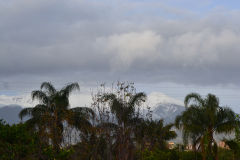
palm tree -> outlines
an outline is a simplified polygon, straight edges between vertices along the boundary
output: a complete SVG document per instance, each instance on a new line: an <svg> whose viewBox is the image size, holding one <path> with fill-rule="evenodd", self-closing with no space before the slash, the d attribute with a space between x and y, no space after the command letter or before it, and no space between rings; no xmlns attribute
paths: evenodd
<svg viewBox="0 0 240 160"><path fill-rule="evenodd" d="M239 115L237 115L238 125L235 129L235 138L230 140L224 139L226 140L224 140L226 144L232 151L234 156L234 160L238 160L239 158L237 157L240 157L240 130L239 119Z"/></svg>
<svg viewBox="0 0 240 160"><path fill-rule="evenodd" d="M238 160L238 158L240 155L240 142L235 140L225 140L226 145L232 150L234 158L233 156L233 158L234 160Z"/></svg>
<svg viewBox="0 0 240 160"><path fill-rule="evenodd" d="M167 141L172 139L176 137L177 135L175 131L171 130L171 128L175 125L173 124L169 124L165 125L163 119L157 120L147 119L143 119L141 123L138 124L135 130L136 140L139 146L141 151L144 151L145 148L148 148L150 150L154 150L152 149L158 148L163 150L167 149Z"/></svg>
<svg viewBox="0 0 240 160"><path fill-rule="evenodd" d="M183 130L183 137L185 140L192 137L194 148L198 144L200 146L204 160L208 157L211 157L217 160L218 158L218 151L217 144L213 136L214 134L223 133L230 133L235 129L236 125L236 121L235 114L230 108L224 107L219 107L219 99L214 95L208 94L206 98L201 97L198 93L191 93L186 96L184 101L186 109L182 114L176 117L175 123L178 128Z"/></svg>
<svg viewBox="0 0 240 160"><path fill-rule="evenodd" d="M153 149L154 147L158 147L158 148L163 150L167 148L167 146L166 142L171 139L176 138L177 135L176 132L171 130L171 129L173 126L173 124L170 124L164 125L164 121L161 119L162 120L152 121L154 120L149 121L149 120L145 122L146 126L144 127L145 133L145 135L144 136L147 141L150 142L150 149Z"/></svg>
<svg viewBox="0 0 240 160"><path fill-rule="evenodd" d="M111 114L116 118L115 120L116 122L111 123L107 123L103 126L109 126L109 127L114 129L115 144L116 150L116 159L122 160L133 159L133 150L134 146L132 137L134 136L134 131L136 128L137 124L141 122L141 119L139 115L139 112L136 112L136 108L142 103L140 102L144 102L146 98L145 94L141 92L142 93L131 94L127 93L122 97L118 97L114 94L105 94L103 97L105 100L110 102L110 106Z"/></svg>
<svg viewBox="0 0 240 160"><path fill-rule="evenodd" d="M94 112L91 109L86 107L82 107L70 108L69 99L70 94L75 90L79 90L79 86L78 83L71 83L65 86L60 90L56 90L53 85L49 82L43 82L39 90L32 91L32 100L38 99L40 103L35 106L36 107L30 108L25 108L19 113L19 117L22 118L28 115L32 117L26 122L26 123L34 129L38 129L37 130L40 136L45 137L50 137L45 139L45 142L48 143L49 139L54 149L57 153L60 149L60 146L63 140L64 121L70 125L75 126L77 129L84 130L86 129L86 126L90 126L92 124L89 122L90 116L94 116Z"/></svg>

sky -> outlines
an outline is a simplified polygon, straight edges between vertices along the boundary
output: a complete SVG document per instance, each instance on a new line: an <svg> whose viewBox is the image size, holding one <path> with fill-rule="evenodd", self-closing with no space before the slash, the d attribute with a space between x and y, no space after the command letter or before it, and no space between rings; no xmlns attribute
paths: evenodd
<svg viewBox="0 0 240 160"><path fill-rule="evenodd" d="M70 82L80 82L82 103L89 103L87 96L102 83L110 85L114 82L121 81L135 82L138 91L143 91L149 94L157 92L180 101L190 92L197 92L204 96L209 93L216 94L220 99L221 105L231 107L235 111L240 113L240 76L239 72L240 64L240 0L205 0L199 1L191 0L72 0L0 0L0 97L6 97L26 95L30 94L32 90L38 89L42 81L49 81L58 87Z"/></svg>

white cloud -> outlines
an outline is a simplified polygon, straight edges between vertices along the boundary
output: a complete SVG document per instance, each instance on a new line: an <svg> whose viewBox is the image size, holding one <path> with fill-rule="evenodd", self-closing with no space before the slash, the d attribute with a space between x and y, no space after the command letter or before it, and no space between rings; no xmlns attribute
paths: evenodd
<svg viewBox="0 0 240 160"><path fill-rule="evenodd" d="M229 30L223 30L217 33L213 30L205 29L199 32L188 32L181 35L173 36L175 37L170 37L170 39L167 43L166 49L170 55L169 54L169 58L172 57L175 61L175 63L183 63L188 66L196 66L203 67L207 65L212 65L221 66L228 65L232 65L234 59L237 54L237 57L240 50L239 44L237 45L240 41L240 34L236 32ZM234 64L237 65L239 64Z"/></svg>
<svg viewBox="0 0 240 160"><path fill-rule="evenodd" d="M111 82L118 79L135 80L150 83L154 82L171 81L177 83L192 83L196 84L225 83L239 84L240 76L236 73L240 67L239 61L240 43L239 20L240 12L233 11L225 9L224 12L216 10L212 13L208 12L200 16L187 12L182 13L183 8L169 5L168 3L152 1L150 2L116 1L116 3L105 3L111 1L76 1L72 0L50 1L31 1L27 0L19 1L14 0L6 4L0 3L0 17L1 21L0 28L0 77L2 81L20 81L24 76L24 81L32 81L50 79L53 81L60 80L64 81L69 80L81 80L85 82L94 81L104 81Z"/></svg>
<svg viewBox="0 0 240 160"><path fill-rule="evenodd" d="M90 107L92 102L92 97L90 93L83 93L81 94L75 94L71 95L69 99L71 107Z"/></svg>
<svg viewBox="0 0 240 160"><path fill-rule="evenodd" d="M16 96L0 95L0 105L10 105L15 104L25 107L32 107L37 103L35 103L31 100L31 96L28 94L21 94L23 95Z"/></svg>
<svg viewBox="0 0 240 160"><path fill-rule="evenodd" d="M190 31L170 36L165 36L160 33L157 33L153 31L131 32L124 33L111 35L107 37L101 37L96 39L96 45L100 51L104 52L103 56L109 56L111 60L111 66L116 69L121 70L125 70L131 68L134 64L140 60L148 66L150 67L153 63L162 63L168 65L173 65L181 67L200 67L214 66L225 67L234 65L239 66L239 62L235 60L236 56L239 57L240 46L238 44L240 41L240 33L225 29L217 32L212 29L204 28L199 31Z"/></svg>
<svg viewBox="0 0 240 160"><path fill-rule="evenodd" d="M144 31L142 32L132 32L120 34L115 34L108 37L97 38L96 43L98 47L102 48L104 54L106 54L111 57L111 65L116 69L120 70L125 69L129 69L127 68L131 67L132 62L140 58L144 58L145 60L149 60L151 61L155 58L157 53L157 49L161 44L162 39L160 35L158 35L152 31Z"/></svg>

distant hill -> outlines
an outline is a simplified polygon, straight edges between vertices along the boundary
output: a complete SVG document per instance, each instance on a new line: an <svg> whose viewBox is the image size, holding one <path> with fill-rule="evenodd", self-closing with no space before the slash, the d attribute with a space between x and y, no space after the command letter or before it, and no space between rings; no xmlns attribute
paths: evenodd
<svg viewBox="0 0 240 160"><path fill-rule="evenodd" d="M185 107L184 106L172 103L162 102L158 102L156 101L154 105L151 106L152 108L153 119L157 120L162 119L164 119L165 124L172 123L174 122L176 116L182 113L185 109ZM19 105L4 105L0 104L0 119L2 119L6 121L9 125L15 124L20 122L20 120L18 116L19 112L23 109L23 107ZM180 131L175 128L173 129L177 132L178 136L176 139L170 141L172 141L176 143L181 143L182 141L182 136ZM222 139L223 137L228 138L232 138L233 136L233 134L229 134L231 135L215 135L215 137L217 140L218 141ZM27 118L23 119L26 120Z"/></svg>
<svg viewBox="0 0 240 160"><path fill-rule="evenodd" d="M182 106L180 102L161 93L154 92L149 95L147 105L150 106L153 114L153 119L164 119L164 123L169 123L174 122L176 116L180 114L183 110L184 112L185 107ZM18 96L2 96L4 95L0 96L0 117L10 124L17 123L21 121L18 117L19 112L21 111L23 107L21 106L27 106L25 107L33 106L35 105L31 99L32 98L28 95ZM7 105L7 104L11 104L12 105Z"/></svg>
<svg viewBox="0 0 240 160"><path fill-rule="evenodd" d="M0 119L6 120L5 121L9 124L15 124L20 122L20 120L18 116L19 112L24 108L18 105L7 105L5 106L0 106Z"/></svg>

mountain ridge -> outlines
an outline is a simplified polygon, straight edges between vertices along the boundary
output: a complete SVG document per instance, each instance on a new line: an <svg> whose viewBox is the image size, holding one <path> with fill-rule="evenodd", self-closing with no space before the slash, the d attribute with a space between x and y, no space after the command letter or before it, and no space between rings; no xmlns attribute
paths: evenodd
<svg viewBox="0 0 240 160"><path fill-rule="evenodd" d="M23 108L22 106L18 105L16 105L12 104L12 105L1 106L0 109L0 119L2 119L8 123L8 124L13 125L11 124L16 124L20 122L20 119L18 115L19 113Z"/></svg>
<svg viewBox="0 0 240 160"><path fill-rule="evenodd" d="M174 122L175 117L182 112L185 108L181 105L183 103L182 102L159 92L153 92L148 95L147 101L145 104L151 108L152 114L152 118L155 120L160 119L164 119L165 123L170 123ZM7 122L11 124L18 122L20 122L20 118L18 121L14 116L18 117L18 114L22 108L29 107L33 107L38 102L33 102L30 95L11 96L1 95L0 96L0 118L6 119ZM11 119L10 117L12 117L12 121ZM144 112L146 109L145 107ZM11 108L6 108L9 107Z"/></svg>
<svg viewBox="0 0 240 160"><path fill-rule="evenodd" d="M175 120L176 116L180 115L185 109L186 108L182 106L177 104L169 103L160 103L156 104L156 105L152 111L153 120L154 119L164 119L164 122L167 123L173 123Z"/></svg>

